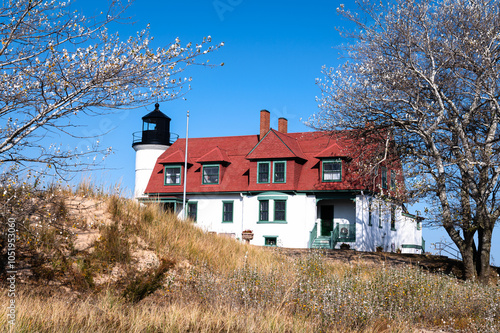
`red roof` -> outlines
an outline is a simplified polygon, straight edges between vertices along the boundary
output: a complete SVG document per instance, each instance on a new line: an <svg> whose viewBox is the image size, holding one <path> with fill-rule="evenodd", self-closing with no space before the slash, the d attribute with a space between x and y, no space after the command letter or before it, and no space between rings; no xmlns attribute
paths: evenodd
<svg viewBox="0 0 500 333"><path fill-rule="evenodd" d="M342 157L346 157L348 156L346 151L345 150L340 148L337 143L333 143L333 144L329 146L315 156L317 158L323 158Z"/></svg>
<svg viewBox="0 0 500 333"><path fill-rule="evenodd" d="M157 163L164 164L180 164L184 163L185 159L185 154L184 150L179 149L175 150L169 149L158 158ZM186 161L190 164L194 164L191 160L188 155L188 160Z"/></svg>
<svg viewBox="0 0 500 333"><path fill-rule="evenodd" d="M271 129L257 145L247 156L248 159L264 159L295 158L306 159L296 139L286 134L281 133Z"/></svg>
<svg viewBox="0 0 500 333"><path fill-rule="evenodd" d="M217 146L197 160L198 163L209 162L224 162L228 163L230 162L226 152Z"/></svg>
<svg viewBox="0 0 500 333"><path fill-rule="evenodd" d="M356 163L351 163L350 154L352 143L341 136L323 132L281 133L272 129L259 142L258 135L202 138L189 138L187 180L186 187L188 193L241 192L256 191L316 191L361 190L369 189L373 182L361 177L355 168ZM183 193L183 178L180 185L164 185L164 165L170 165L175 164L184 166L184 155L185 139L179 139L158 158L145 192L149 194L170 195ZM271 182L263 184L257 183L257 163L264 161L286 161L286 183L273 183L271 174ZM342 182L322 182L322 159L340 157L342 161ZM202 184L203 163L220 164L219 184Z"/></svg>

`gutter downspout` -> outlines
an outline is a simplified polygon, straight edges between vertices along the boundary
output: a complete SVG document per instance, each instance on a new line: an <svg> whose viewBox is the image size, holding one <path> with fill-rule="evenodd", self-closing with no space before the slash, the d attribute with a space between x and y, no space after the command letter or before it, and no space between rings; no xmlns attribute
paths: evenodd
<svg viewBox="0 0 500 333"><path fill-rule="evenodd" d="M241 216L241 232L243 232L244 228L244 196L242 192L240 192L241 202L241 211L242 209Z"/></svg>

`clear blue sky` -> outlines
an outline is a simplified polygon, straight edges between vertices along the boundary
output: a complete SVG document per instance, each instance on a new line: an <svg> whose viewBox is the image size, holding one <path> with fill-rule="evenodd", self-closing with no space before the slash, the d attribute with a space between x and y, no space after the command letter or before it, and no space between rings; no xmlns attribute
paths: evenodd
<svg viewBox="0 0 500 333"><path fill-rule="evenodd" d="M271 111L271 126L276 128L279 116L288 118L289 132L310 131L302 122L318 111L316 97L321 93L315 83L315 78L321 78L321 67L325 65L335 67L345 61L342 57L340 44L348 42L340 37L334 27L345 27L348 23L336 14L336 9L342 2L348 8L356 9L352 1L322 0L298 1L229 0L158 0L152 1L136 0L128 12L135 24L113 25L110 30L119 30L121 38L125 39L150 24L150 34L155 37L152 47L167 46L178 36L182 42L200 43L203 37L210 35L215 43L225 42L225 46L206 57L213 64L224 62L225 66L215 68L193 67L184 74L193 78L191 91L181 99L160 104L160 110L171 118L171 131L185 138L186 124L186 110L190 111L189 137L224 136L257 134L259 129L259 110L264 109ZM85 127L77 128L77 136L101 135L100 140L103 146L113 148L114 154L105 159L104 166L108 169L95 172L91 175L94 182L107 186L119 183L129 195L133 192L135 155L132 147L132 133L141 130L141 117L154 109L154 99L151 106L92 119ZM88 1L77 0L75 4L88 13L106 9L106 2L94 0ZM437 230L424 229L424 237L427 242L427 249L431 250L430 244L444 238L450 242L443 228ZM500 265L500 247L494 244L492 255ZM90 144L89 140L83 139L76 143L80 148ZM412 213L417 209L423 210L423 203L409 208ZM497 232L494 241L500 237Z"/></svg>

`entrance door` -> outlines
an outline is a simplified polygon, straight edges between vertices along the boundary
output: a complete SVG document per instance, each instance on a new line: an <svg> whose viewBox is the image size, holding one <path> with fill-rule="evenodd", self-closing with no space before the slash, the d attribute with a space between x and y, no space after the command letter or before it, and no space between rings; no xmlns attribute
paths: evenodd
<svg viewBox="0 0 500 333"><path fill-rule="evenodd" d="M333 230L334 207L333 205L332 205L321 205L320 207L321 221L321 236L330 236L330 235Z"/></svg>

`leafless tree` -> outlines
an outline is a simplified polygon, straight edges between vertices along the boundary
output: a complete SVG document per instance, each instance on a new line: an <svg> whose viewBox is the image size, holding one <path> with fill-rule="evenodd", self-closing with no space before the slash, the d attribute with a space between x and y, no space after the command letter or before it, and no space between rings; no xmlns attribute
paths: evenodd
<svg viewBox="0 0 500 333"><path fill-rule="evenodd" d="M322 90L320 112L312 117L311 123L326 130L371 128L385 134L381 136L395 144L406 170L406 178L410 194L417 198L426 198L433 203L429 220L443 226L460 251L464 262L466 279L478 278L485 283L489 280L492 232L500 214L499 194L500 154L500 137L498 128L500 117L500 3L492 0L396 0L386 4L362 0L357 2L360 11L354 12L341 6L338 11L343 17L356 25L356 29L342 33L354 42L346 46L349 60L337 69L323 67L325 79L317 81Z"/></svg>
<svg viewBox="0 0 500 333"><path fill-rule="evenodd" d="M222 45L211 45L210 37L203 38L200 44L193 45L189 43L183 46L179 39L162 48L153 49L148 46L153 38L149 37L147 28L124 41L120 40L117 33L110 33L107 27L121 18L125 10L130 4L123 5L117 0L113 1L108 9L95 17L87 17L71 9L70 3L54 0L5 0L0 7L0 164L24 164L41 163L60 171L79 170L82 166L75 160L84 155L97 152L106 154L106 150L96 146L84 152L64 149L57 145L49 147L40 144L41 139L51 133L72 135L73 127L72 118L79 114L98 115L122 108L137 107L151 102L152 97L161 102L174 98L186 91L190 78L184 78L181 74L187 66L194 64L198 58Z"/></svg>

